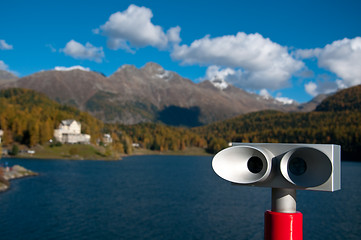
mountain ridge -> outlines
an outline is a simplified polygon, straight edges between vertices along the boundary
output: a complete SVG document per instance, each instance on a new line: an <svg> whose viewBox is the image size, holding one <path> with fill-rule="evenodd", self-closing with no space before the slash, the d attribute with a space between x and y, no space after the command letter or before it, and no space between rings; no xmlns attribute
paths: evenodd
<svg viewBox="0 0 361 240"><path fill-rule="evenodd" d="M162 122L162 116L168 119L180 117L185 112L191 114L195 118L193 122L197 122L202 125L227 119L241 114L270 109L284 111L302 111L299 104L284 104L274 99L267 99L255 94L247 92L230 84L223 88L217 87L217 83L207 80L200 83L195 83L173 71L167 71L158 63L149 62L139 69L133 65L124 65L119 68L111 75L107 77L99 73L75 68L71 70L63 71L54 70L38 72L19 79L1 84L0 89L14 87L31 89L43 93L62 104L69 104L89 113L106 122L116 122L128 124L133 124L143 122ZM169 122L166 124L192 126L187 123L178 122L173 124ZM165 113L172 114L177 116L164 116ZM179 111L168 111L170 107ZM316 106L308 106L307 111Z"/></svg>

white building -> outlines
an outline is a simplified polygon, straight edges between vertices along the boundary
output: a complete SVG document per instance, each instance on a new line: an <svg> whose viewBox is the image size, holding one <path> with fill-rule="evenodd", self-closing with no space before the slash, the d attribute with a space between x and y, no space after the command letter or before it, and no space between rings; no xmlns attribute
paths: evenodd
<svg viewBox="0 0 361 240"><path fill-rule="evenodd" d="M103 137L103 143L106 145L110 144L114 141L113 140L110 134L104 134Z"/></svg>
<svg viewBox="0 0 361 240"><path fill-rule="evenodd" d="M2 141L3 132L4 131L0 129L0 145Z"/></svg>
<svg viewBox="0 0 361 240"><path fill-rule="evenodd" d="M71 119L67 120L63 120L59 125L58 129L54 129L54 136L56 140L62 143L86 143L86 144L90 143L90 135L86 134L81 134L81 124L75 120Z"/></svg>

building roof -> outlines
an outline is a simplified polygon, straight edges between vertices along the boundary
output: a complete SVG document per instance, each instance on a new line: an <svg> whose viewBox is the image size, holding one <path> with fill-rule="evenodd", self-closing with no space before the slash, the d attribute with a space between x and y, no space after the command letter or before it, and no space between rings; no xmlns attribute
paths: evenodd
<svg viewBox="0 0 361 240"><path fill-rule="evenodd" d="M80 124L80 123L73 119L66 119L68 120L63 120L62 119L61 124L65 126L69 126L74 122L78 123L76 124Z"/></svg>

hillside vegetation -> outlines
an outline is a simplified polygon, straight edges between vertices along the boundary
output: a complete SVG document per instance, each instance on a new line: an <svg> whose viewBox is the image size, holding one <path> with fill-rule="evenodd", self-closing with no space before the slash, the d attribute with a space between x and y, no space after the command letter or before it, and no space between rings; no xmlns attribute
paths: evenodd
<svg viewBox="0 0 361 240"><path fill-rule="evenodd" d="M68 119L74 119L80 121L82 124L82 129L83 133L91 134L92 139L95 139L100 136L103 125L104 124L87 113L79 111L75 108L59 104L56 102L51 100L43 94L30 90L15 88L0 91L0 128L4 131L3 144L7 145L16 142L30 146L34 146L37 144L43 144L53 138L53 130L58 127L61 120Z"/></svg>
<svg viewBox="0 0 361 240"><path fill-rule="evenodd" d="M293 113L287 113L271 111L265 111L245 115L222 122L216 123L195 129L198 134L208 139L213 139L214 148L210 151L216 152L225 147L227 142L255 142L286 143L337 144L341 145L343 153L346 157L353 158L361 153L361 125L359 119L361 119L361 111L327 112Z"/></svg>
<svg viewBox="0 0 361 240"><path fill-rule="evenodd" d="M129 136L131 136L133 142L141 144L141 146L147 149L159 151L182 151L189 147L196 147L205 148L207 147L207 143L203 137L189 129L185 128L167 126L163 124L149 123L141 123L143 124L131 125L118 125L117 128L124 132Z"/></svg>
<svg viewBox="0 0 361 240"><path fill-rule="evenodd" d="M341 112L349 110L350 111L361 111L361 85L359 85L354 87L342 90L324 100L323 102L316 107L316 111L324 111Z"/></svg>

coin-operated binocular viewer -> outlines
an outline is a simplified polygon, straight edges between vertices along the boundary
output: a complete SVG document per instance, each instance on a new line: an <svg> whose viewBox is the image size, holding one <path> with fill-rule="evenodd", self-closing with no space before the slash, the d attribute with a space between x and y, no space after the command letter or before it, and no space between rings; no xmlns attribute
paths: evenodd
<svg viewBox="0 0 361 240"><path fill-rule="evenodd" d="M302 221L302 213L296 211L296 190L336 191L341 189L341 179L340 146L327 144L280 144L254 143L250 144L244 143L232 143L232 147L226 148L215 155L212 162L213 169L220 177L233 183L250 186L267 187L272 188L272 209L265 212L265 227L264 232L265 240L299 240L303 239Z"/></svg>

